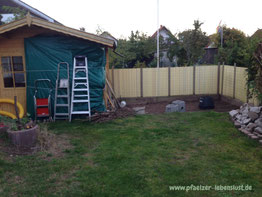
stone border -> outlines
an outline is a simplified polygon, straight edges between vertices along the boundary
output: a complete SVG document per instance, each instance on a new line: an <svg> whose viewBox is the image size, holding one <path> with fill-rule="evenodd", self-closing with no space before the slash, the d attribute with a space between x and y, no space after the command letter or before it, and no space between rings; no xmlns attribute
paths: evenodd
<svg viewBox="0 0 262 197"><path fill-rule="evenodd" d="M246 103L239 108L240 109L233 110L229 112L230 117L236 128L241 132L246 135L250 138L254 140L258 140L262 145L262 106L258 107L255 107Z"/></svg>
<svg viewBox="0 0 262 197"><path fill-rule="evenodd" d="M20 147L32 147L36 144L37 138L37 133L39 128L38 125L37 125L32 128L23 130L15 131L8 130L7 129L8 137L13 145Z"/></svg>

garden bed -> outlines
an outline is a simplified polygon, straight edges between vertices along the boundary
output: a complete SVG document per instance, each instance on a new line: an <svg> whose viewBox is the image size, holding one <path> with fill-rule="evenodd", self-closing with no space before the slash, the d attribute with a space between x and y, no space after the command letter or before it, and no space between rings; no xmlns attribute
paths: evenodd
<svg viewBox="0 0 262 197"><path fill-rule="evenodd" d="M180 97L168 98L160 100L161 101L156 100L148 99L141 98L143 99L138 99L130 101L130 100L127 101L128 105L127 106L131 108L136 107L145 106L146 108L146 113L151 114L161 114L165 112L165 107L173 101L176 100L184 100L186 104L186 110L187 112L200 111L205 111L207 110L202 110L198 108L199 102L199 97L192 97L192 99L191 100L189 96L182 96ZM214 99L215 104L215 108L211 110L213 110L217 112L228 112L234 109L235 109L239 108L239 106L223 100L216 98L218 97L213 97Z"/></svg>

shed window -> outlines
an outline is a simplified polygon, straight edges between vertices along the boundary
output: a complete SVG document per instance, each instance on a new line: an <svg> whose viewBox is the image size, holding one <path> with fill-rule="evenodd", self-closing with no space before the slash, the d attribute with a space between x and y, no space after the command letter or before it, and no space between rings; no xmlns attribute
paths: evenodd
<svg viewBox="0 0 262 197"><path fill-rule="evenodd" d="M3 73L4 87L6 88L21 87L25 87L25 76L24 69L23 60L22 56L17 56L9 57L11 56L7 56L5 57L1 57L2 67Z"/></svg>

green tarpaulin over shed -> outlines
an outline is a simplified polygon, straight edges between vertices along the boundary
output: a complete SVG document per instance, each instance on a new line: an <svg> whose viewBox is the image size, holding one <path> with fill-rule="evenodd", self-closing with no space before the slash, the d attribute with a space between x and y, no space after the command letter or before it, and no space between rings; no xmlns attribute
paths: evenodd
<svg viewBox="0 0 262 197"><path fill-rule="evenodd" d="M34 87L34 83L36 79L50 79L52 83L52 112L54 102L55 84L57 76L57 64L60 62L68 62L70 66L70 85L71 85L73 62L73 57L79 55L86 56L88 60L89 82L90 89L91 109L93 111L104 111L105 109L103 98L103 91L105 84L105 67L106 61L105 50L103 46L99 44L84 40L68 36L45 36L43 35L30 38L26 38L24 43L25 43L26 68L27 76L27 110L34 118L34 112L33 97L35 88ZM38 93L39 97L47 97L48 93L47 86L42 85Z"/></svg>

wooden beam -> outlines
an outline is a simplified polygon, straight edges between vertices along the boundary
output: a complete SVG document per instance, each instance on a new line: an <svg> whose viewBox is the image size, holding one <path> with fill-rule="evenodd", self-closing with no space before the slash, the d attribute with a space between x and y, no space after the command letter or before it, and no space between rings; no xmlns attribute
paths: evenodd
<svg viewBox="0 0 262 197"><path fill-rule="evenodd" d="M218 64L217 78L217 95L220 96L219 91L220 93L220 61Z"/></svg>
<svg viewBox="0 0 262 197"><path fill-rule="evenodd" d="M235 99L235 95L236 83L236 63L234 63L234 69L233 82L233 99Z"/></svg>
<svg viewBox="0 0 262 197"><path fill-rule="evenodd" d="M106 67L105 71L106 69L106 78L109 78L109 52L108 47L105 48L106 58L106 64L105 69Z"/></svg>
<svg viewBox="0 0 262 197"><path fill-rule="evenodd" d="M223 93L224 81L224 68L225 66L223 61L222 71L222 75L221 86L221 94L223 97Z"/></svg>
<svg viewBox="0 0 262 197"><path fill-rule="evenodd" d="M112 71L111 75L112 73L112 87L115 92L114 78L114 67L113 65L111 71Z"/></svg>
<svg viewBox="0 0 262 197"><path fill-rule="evenodd" d="M171 96L171 68L169 64L168 69L168 96Z"/></svg>
<svg viewBox="0 0 262 197"><path fill-rule="evenodd" d="M143 68L140 68L140 87L141 97L143 97Z"/></svg>
<svg viewBox="0 0 262 197"><path fill-rule="evenodd" d="M195 95L195 83L196 79L195 81L196 75L196 65L194 65L193 68L193 95Z"/></svg>

